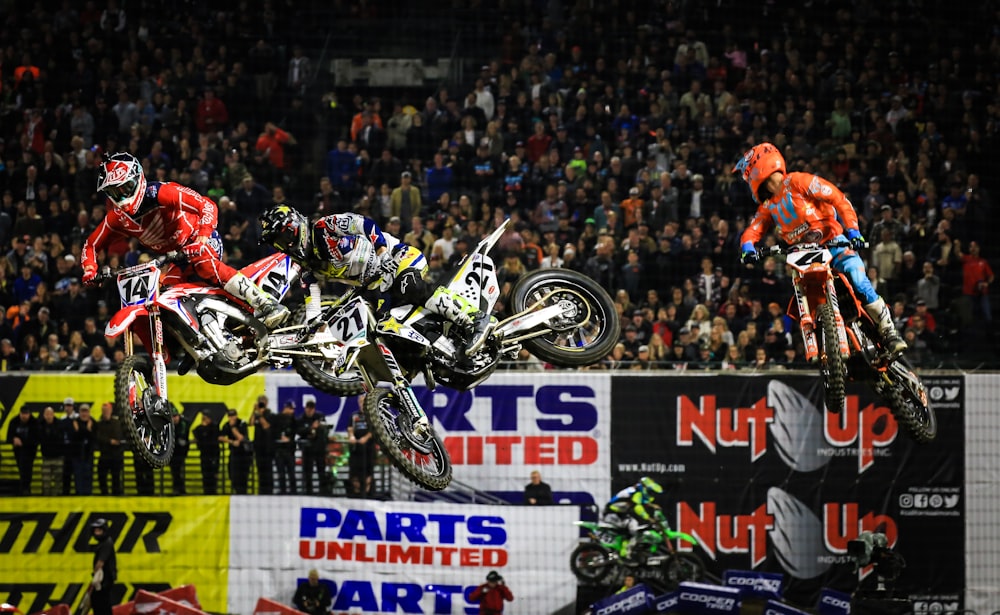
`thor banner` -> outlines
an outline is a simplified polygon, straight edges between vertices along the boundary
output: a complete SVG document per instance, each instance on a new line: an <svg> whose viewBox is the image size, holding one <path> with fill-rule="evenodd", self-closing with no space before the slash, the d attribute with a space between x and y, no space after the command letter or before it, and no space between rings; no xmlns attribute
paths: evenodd
<svg viewBox="0 0 1000 615"><path fill-rule="evenodd" d="M156 592L187 584L197 585L199 600L206 611L219 612L225 610L229 548L229 503L226 497L129 498L113 497L29 498L0 498L0 602L10 602L26 613L38 612L58 603L71 604L74 612L90 581L95 546L89 525L98 518L106 519L115 544L118 576L111 595L114 604L129 600L140 590Z"/></svg>
<svg viewBox="0 0 1000 615"><path fill-rule="evenodd" d="M931 444L917 446L897 424L885 402L863 385L849 386L846 410L839 414L824 411L822 385L818 377L773 373L766 376L618 377L613 380L613 489L621 489L646 474L662 483L666 492L657 498L674 528L694 535L700 543L694 550L717 576L728 568L784 573L788 581L784 596L800 605L813 606L823 586L850 592L858 585L846 544L864 530L885 532L893 549L918 566L907 567L896 586L916 600L960 606L964 577L963 565L963 393L962 377L924 377L940 423L937 437ZM871 567L860 570L861 577L872 573Z"/></svg>

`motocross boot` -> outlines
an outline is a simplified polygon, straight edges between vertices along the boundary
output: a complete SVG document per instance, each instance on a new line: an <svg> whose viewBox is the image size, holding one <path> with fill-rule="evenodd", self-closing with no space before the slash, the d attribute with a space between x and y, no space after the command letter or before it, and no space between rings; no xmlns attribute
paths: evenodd
<svg viewBox="0 0 1000 615"><path fill-rule="evenodd" d="M464 355L471 355L479 350L487 336L492 320L488 314L480 310L459 294L440 285L425 303L425 309L449 320L468 333L469 341L464 350Z"/></svg>
<svg viewBox="0 0 1000 615"><path fill-rule="evenodd" d="M867 313L874 320L877 325L882 338L882 342L891 359L894 359L902 354L908 347L906 343L899 334L894 325L892 320L892 316L886 304L881 297L875 301L864 306Z"/></svg>
<svg viewBox="0 0 1000 615"><path fill-rule="evenodd" d="M270 330L281 324L289 315L289 310L263 291L242 273L237 273L224 285L224 290L232 295L245 301L253 308L255 316Z"/></svg>

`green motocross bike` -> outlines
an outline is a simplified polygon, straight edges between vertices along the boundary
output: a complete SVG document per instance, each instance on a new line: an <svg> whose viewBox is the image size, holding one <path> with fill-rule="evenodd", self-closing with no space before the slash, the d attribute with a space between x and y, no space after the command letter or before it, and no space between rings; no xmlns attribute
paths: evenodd
<svg viewBox="0 0 1000 615"><path fill-rule="evenodd" d="M642 529L631 553L627 553L629 537L627 529L601 522L578 521L574 523L586 530L590 541L579 544L571 554L570 563L571 570L580 582L595 585L620 585L626 575L633 575L637 582L643 582L655 590L665 592L674 589L683 581L698 581L705 576L705 565L695 553L682 552L675 548L673 543L676 539L696 546L697 540L689 534L672 530L661 511L656 509L652 523Z"/></svg>

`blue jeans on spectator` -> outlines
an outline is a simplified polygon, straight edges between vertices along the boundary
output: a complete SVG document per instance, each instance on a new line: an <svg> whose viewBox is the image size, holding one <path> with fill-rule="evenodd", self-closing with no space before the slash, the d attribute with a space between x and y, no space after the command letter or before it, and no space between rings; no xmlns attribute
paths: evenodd
<svg viewBox="0 0 1000 615"><path fill-rule="evenodd" d="M93 483L93 455L88 455L78 458L73 458L70 460L74 482L76 495L92 495Z"/></svg>

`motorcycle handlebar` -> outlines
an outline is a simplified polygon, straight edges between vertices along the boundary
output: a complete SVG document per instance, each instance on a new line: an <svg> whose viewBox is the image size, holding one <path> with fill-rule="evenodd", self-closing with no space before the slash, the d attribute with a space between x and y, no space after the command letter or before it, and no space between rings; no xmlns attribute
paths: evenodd
<svg viewBox="0 0 1000 615"><path fill-rule="evenodd" d="M757 249L757 254L761 257L780 254L786 254L802 247L805 244L795 244L786 246L778 245L764 247ZM831 241L823 244L819 244L819 247L826 248L848 248L853 247L849 241ZM869 242L865 241L862 246L864 249L868 249L870 246Z"/></svg>
<svg viewBox="0 0 1000 615"><path fill-rule="evenodd" d="M112 279L116 279L119 275L148 268L150 263L148 262L113 270L105 265L94 279L94 284L98 285ZM157 267L161 267L165 264L180 261L185 259L185 254L181 251L170 251L151 260Z"/></svg>

